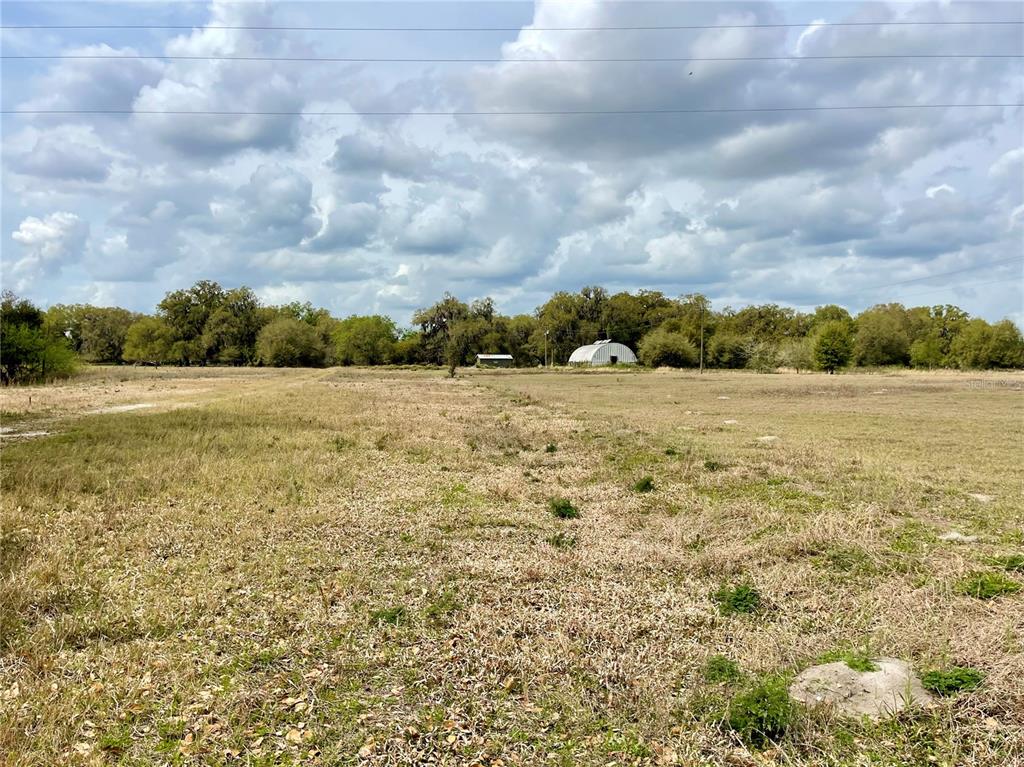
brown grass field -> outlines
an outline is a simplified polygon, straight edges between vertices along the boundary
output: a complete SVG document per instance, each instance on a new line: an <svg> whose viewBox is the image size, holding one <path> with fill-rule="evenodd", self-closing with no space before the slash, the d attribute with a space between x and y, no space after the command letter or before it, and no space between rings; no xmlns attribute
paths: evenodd
<svg viewBox="0 0 1024 767"><path fill-rule="evenodd" d="M1024 553L1024 375L935 373L821 375L615 371L463 371L452 381L436 370L90 369L68 384L0 391L3 427L51 434L31 439L3 436L0 515L0 765L992 765L1024 765L1024 591L1020 555ZM794 707L783 735L752 743L728 725L735 701L763 682L786 681L808 665L848 654L905 658L920 672L964 665L984 672L982 685L877 724ZM750 584L763 596L761 610L729 615L711 598L721 585ZM967 578L980 573L1004 586L985 600L966 592ZM560 520L548 508L552 497L567 497L581 515ZM974 543L943 542L938 536L953 530L978 537Z"/></svg>

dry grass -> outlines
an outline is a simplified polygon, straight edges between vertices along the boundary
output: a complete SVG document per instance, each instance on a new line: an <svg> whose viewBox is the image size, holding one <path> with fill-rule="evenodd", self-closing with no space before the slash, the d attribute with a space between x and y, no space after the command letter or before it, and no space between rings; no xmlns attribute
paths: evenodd
<svg viewBox="0 0 1024 767"><path fill-rule="evenodd" d="M991 569L1024 583L1024 576L989 564L1022 552L1021 375L765 376L746 374L473 372L449 381L441 373L404 371L104 370L64 386L0 392L4 420L56 434L3 445L0 520L0 763L15 765L399 764L1006 765L1024 763L1024 594L974 600L956 586L969 573ZM827 654L866 647L876 654L906 658L921 670L964 665L985 672L982 686L883 725L847 722L820 712L800 713L782 739L757 750L721 726L722 707L735 689L706 675L708 660L725 655L750 679L790 675ZM754 614L723 615L711 596L725 583L755 586L763 600ZM560 520L548 510L552 497L567 497L582 515ZM975 544L942 543L937 536L952 529L979 537ZM146 410L88 415L91 409L149 403ZM634 489L648 475L654 491Z"/></svg>

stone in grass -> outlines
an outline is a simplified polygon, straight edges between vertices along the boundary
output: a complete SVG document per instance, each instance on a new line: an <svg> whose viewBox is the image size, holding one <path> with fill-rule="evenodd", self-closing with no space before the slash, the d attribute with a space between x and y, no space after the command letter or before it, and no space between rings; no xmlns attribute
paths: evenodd
<svg viewBox="0 0 1024 767"><path fill-rule="evenodd" d="M768 443L778 441L779 437L775 435L764 435L766 436L761 436L757 438L758 442Z"/></svg>
<svg viewBox="0 0 1024 767"><path fill-rule="evenodd" d="M971 498L980 503L989 503L995 500L994 496L986 494L980 493L968 493L967 495Z"/></svg>
<svg viewBox="0 0 1024 767"><path fill-rule="evenodd" d="M934 704L934 699L924 688L907 663L892 657L873 660L876 670L856 671L842 661L829 663L808 668L797 676L790 688L791 698L810 706L829 705L839 713L855 717L866 716L875 720L893 715L912 705L926 707Z"/></svg>
<svg viewBox="0 0 1024 767"><path fill-rule="evenodd" d="M738 420L732 419L728 419L723 422L724 424L729 425L733 425L738 424Z"/></svg>
<svg viewBox="0 0 1024 767"><path fill-rule="evenodd" d="M939 540L947 542L968 544L977 542L978 537L974 535L965 535L957 531L950 531L939 536L938 537Z"/></svg>

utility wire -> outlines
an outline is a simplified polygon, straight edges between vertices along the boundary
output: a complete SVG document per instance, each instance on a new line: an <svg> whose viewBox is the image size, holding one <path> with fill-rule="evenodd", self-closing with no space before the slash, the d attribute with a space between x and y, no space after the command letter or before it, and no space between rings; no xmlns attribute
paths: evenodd
<svg viewBox="0 0 1024 767"><path fill-rule="evenodd" d="M258 56L178 55L58 54L0 55L0 60L142 60L287 62L364 63L488 63L492 64L509 63L547 64L562 63L654 63L771 61L838 60L949 59L1024 59L1024 54L986 54L872 54L732 57L596 58L511 59L505 58L395 58L288 56L282 57Z"/></svg>
<svg viewBox="0 0 1024 767"><path fill-rule="evenodd" d="M232 110L61 109L28 109L0 110L0 115L129 115L226 116L230 117L263 116L273 117L280 116L324 117L337 116L434 116L457 117L512 116L644 116L700 114L767 113L908 109L1001 108L1024 107L1024 103L987 103L983 104L919 104L788 107L641 109L602 110L474 111L383 111L379 110L315 111L268 110L264 111Z"/></svg>
<svg viewBox="0 0 1024 767"><path fill-rule="evenodd" d="M1024 261L1024 255L1020 255L1012 257L1001 259L945 272L935 273L925 276L898 281L863 289L863 290L874 291L928 280L936 278L959 274L984 268L1017 262Z"/></svg>
<svg viewBox="0 0 1024 767"><path fill-rule="evenodd" d="M958 26L1023 25L1023 20L997 20L955 21L881 21L735 24L603 26L579 27L485 26L475 27L390 27L241 25L113 24L62 25L58 24L0 25L0 29L23 30L188 30L279 31L323 32L573 32L706 30L844 27L915 26Z"/></svg>

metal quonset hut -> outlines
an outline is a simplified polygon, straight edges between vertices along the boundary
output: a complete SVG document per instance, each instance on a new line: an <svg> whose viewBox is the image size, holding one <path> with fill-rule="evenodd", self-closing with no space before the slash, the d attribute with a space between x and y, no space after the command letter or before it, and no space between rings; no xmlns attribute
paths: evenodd
<svg viewBox="0 0 1024 767"><path fill-rule="evenodd" d="M568 361L570 365L587 365L596 366L616 364L637 364L637 358L633 351L625 345L607 339L577 348L570 356Z"/></svg>

